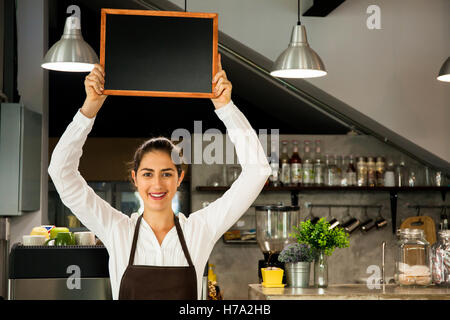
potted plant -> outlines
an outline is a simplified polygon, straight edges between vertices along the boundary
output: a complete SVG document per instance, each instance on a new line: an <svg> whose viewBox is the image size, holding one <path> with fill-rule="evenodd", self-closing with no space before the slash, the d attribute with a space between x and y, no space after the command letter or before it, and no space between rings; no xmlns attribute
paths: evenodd
<svg viewBox="0 0 450 320"><path fill-rule="evenodd" d="M331 256L335 248L342 248L349 247L349 236L342 227L330 228L330 225L325 218L321 218L318 222L314 224L309 220L300 223L299 227L295 226L293 227L294 231L291 236L295 237L298 243L309 245L313 251L315 256L314 267L314 285L317 287L323 288L328 286L328 273L327 256Z"/></svg>
<svg viewBox="0 0 450 320"><path fill-rule="evenodd" d="M288 244L281 252L278 257L278 260L285 263L286 276L287 286L292 287L300 287L305 288L309 286L310 272L310 264L314 259L314 255L311 249L308 245L304 244L296 243Z"/></svg>

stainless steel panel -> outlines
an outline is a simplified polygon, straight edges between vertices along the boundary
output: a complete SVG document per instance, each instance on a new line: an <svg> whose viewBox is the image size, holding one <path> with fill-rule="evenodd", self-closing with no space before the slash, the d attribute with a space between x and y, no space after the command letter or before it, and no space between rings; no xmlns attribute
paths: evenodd
<svg viewBox="0 0 450 320"><path fill-rule="evenodd" d="M9 216L15 216L20 215L25 211L35 211L40 209L41 161L42 117L40 114L26 109L23 105L15 103L2 103L0 109L1 109L0 116L0 215Z"/></svg>
<svg viewBox="0 0 450 320"><path fill-rule="evenodd" d="M51 279L9 279L9 288L8 299L11 300L111 300L112 296L110 282L110 278L80 278L80 289L69 289L67 284L68 280L67 278L53 278Z"/></svg>
<svg viewBox="0 0 450 320"><path fill-rule="evenodd" d="M15 215L19 215L18 209L19 189L19 170L20 160L19 156L20 150L20 107L16 104L7 103L1 104L0 123L0 215L5 215L10 216Z"/></svg>
<svg viewBox="0 0 450 320"><path fill-rule="evenodd" d="M41 166L41 155L42 133L42 118L41 114L31 111L26 108L22 107L21 114L21 145L20 156L19 197L19 211L35 211L40 209Z"/></svg>

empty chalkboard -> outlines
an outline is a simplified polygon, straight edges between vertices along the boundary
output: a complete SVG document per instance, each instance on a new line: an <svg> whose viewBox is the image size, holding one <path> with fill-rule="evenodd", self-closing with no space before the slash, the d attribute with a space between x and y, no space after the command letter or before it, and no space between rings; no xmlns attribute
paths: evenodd
<svg viewBox="0 0 450 320"><path fill-rule="evenodd" d="M214 13L201 13L162 11L109 9L101 9L101 31L100 62L106 73L104 89L104 94L109 95L205 98L214 98L212 80L217 70L218 56L218 15Z"/></svg>

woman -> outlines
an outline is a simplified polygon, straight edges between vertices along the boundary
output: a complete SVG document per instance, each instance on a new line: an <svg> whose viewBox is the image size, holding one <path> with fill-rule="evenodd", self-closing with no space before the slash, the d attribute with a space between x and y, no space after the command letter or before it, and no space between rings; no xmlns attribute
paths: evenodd
<svg viewBox="0 0 450 320"><path fill-rule="evenodd" d="M109 255L109 269L113 299L199 299L201 294L201 281L204 268L215 243L246 211L259 194L270 173L270 168L259 140L245 117L231 101L232 86L221 66L219 54L218 73L214 76L215 96L212 100L217 116L224 122L231 140L234 144L239 161L242 167L242 173L225 194L205 208L190 214L188 218L182 213L175 217L171 205L172 199L184 176L184 169L179 163L175 164L171 154L180 151L166 138L149 139L136 151L131 178L144 203L143 214L134 213L129 217L119 211L95 194L78 172L78 168L83 146L97 115L107 96L102 94L105 74L101 66L97 64L85 80L86 100L74 117L54 149L48 171L63 202L87 228L94 232L107 248ZM247 134L246 139L241 139L242 132Z"/></svg>

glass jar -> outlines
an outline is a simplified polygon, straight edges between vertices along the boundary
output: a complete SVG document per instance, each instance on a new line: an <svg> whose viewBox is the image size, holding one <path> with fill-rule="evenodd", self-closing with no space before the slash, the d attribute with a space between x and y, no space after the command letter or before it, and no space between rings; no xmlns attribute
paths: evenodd
<svg viewBox="0 0 450 320"><path fill-rule="evenodd" d="M431 263L430 244L425 239L424 234L424 230L418 229L400 229L399 234L400 239L397 244L396 267L395 279L397 283L402 286L425 286L430 285L432 281L431 272Z"/></svg>
<svg viewBox="0 0 450 320"><path fill-rule="evenodd" d="M357 185L360 186L367 186L367 165L365 157L358 157L357 164Z"/></svg>
<svg viewBox="0 0 450 320"><path fill-rule="evenodd" d="M444 230L439 232L439 241L434 244L432 248L432 275L433 283L437 285L442 286L450 287L450 230Z"/></svg>

